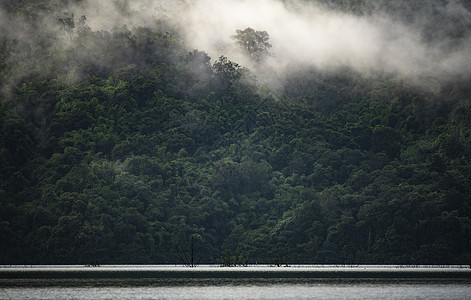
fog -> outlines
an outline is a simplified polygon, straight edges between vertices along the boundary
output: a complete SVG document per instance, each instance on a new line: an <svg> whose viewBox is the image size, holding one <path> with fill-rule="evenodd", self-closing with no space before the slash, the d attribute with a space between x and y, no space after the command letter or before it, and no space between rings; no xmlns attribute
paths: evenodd
<svg viewBox="0 0 471 300"><path fill-rule="evenodd" d="M446 1L433 5L428 2L419 8L412 6L403 8L402 12L407 12L409 16L400 16L397 11L390 13L378 5L370 5L367 13L348 13L327 8L314 1L244 0L226 0L156 1L120 1L120 8L126 7L128 22L138 25L147 25L152 18L166 18L172 21L182 30L190 47L206 52L214 59L223 55L257 72L259 77L263 77L263 71L282 75L287 67L302 66L310 66L322 71L348 67L364 75L373 75L379 72L391 73L421 85L434 85L464 77L468 77L471 72L471 12L459 1ZM248 27L268 31L273 54L268 58L264 67L256 66L241 53L231 37L237 29L244 29ZM107 28L111 27L113 22L122 21L118 9L96 1L90 1L92 26Z"/></svg>
<svg viewBox="0 0 471 300"><path fill-rule="evenodd" d="M377 4L381 1L362 1L370 4L348 12L323 5L315 1L275 0L150 0L140 1L136 0L94 1L80 1L80 6L67 8L77 16L87 15L87 25L94 30L111 30L114 26L125 24L130 28L141 26L155 26L157 19L165 19L182 32L189 48L207 52L214 60L223 55L254 71L261 80L274 77L281 78L288 69L312 67L321 72L349 68L365 76L374 76L379 73L385 73L400 77L415 84L425 86L435 86L458 79L468 78L471 73L471 11L458 0L428 2L423 5L408 5L406 1L401 4L395 0L395 7L403 6L403 10L389 10ZM269 32L272 54L262 64L253 62L242 53L232 37L236 31L247 27Z"/></svg>

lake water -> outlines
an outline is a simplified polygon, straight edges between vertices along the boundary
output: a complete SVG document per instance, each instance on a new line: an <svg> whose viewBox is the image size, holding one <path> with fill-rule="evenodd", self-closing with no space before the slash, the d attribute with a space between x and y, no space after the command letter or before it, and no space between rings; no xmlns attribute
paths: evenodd
<svg viewBox="0 0 471 300"><path fill-rule="evenodd" d="M0 266L0 299L471 299L471 271L469 267L452 266L446 267L430 266L412 267L390 266L301 266L281 267L259 266L224 268L216 266L203 266L192 268L173 266L109 266L93 267L71 266Z"/></svg>

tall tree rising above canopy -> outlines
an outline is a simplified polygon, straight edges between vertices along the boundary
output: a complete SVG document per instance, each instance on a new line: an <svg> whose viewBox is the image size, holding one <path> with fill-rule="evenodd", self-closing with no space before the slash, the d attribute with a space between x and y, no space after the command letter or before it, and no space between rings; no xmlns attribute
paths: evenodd
<svg viewBox="0 0 471 300"><path fill-rule="evenodd" d="M265 31L259 31L249 27L243 30L236 30L236 35L232 36L232 37L249 58L256 62L262 62L266 57L270 55L269 49L273 47L269 42L269 34Z"/></svg>

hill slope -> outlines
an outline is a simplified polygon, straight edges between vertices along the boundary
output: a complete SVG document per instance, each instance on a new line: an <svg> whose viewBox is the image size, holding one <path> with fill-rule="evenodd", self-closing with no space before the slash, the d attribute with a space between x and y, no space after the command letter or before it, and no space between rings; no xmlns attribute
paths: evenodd
<svg viewBox="0 0 471 300"><path fill-rule="evenodd" d="M1 35L0 82L2 86L0 120L0 264L21 263L69 264L96 261L103 263L187 263L191 240L201 262L235 264L246 263L296 263L471 264L471 94L469 77L454 82L433 93L416 88L389 74L367 79L347 68L336 72L323 72L309 67L292 71L276 93L254 78L254 74L224 56L212 59L204 52L188 48L177 29L160 19L155 25L128 28L124 24L109 31L90 29L85 18L61 13L45 14L53 1L22 2L4 9L3 15L23 29ZM49 15L48 31L34 25Z"/></svg>

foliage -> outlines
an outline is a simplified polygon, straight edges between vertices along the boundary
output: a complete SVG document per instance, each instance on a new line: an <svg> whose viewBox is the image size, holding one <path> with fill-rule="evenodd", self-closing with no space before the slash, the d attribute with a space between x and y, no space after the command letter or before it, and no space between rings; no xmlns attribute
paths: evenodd
<svg viewBox="0 0 471 300"><path fill-rule="evenodd" d="M236 30L236 35L232 36L232 37L243 51L253 60L257 62L260 62L270 54L269 50L272 46L269 42L269 34L265 31L257 31L249 27L244 30Z"/></svg>
<svg viewBox="0 0 471 300"><path fill-rule="evenodd" d="M246 69L222 56L211 65L211 59L205 52L187 49L177 32L161 31L147 27L117 27L110 31L92 31L82 17L80 22L63 21L62 25L73 24L66 32L61 26L36 49L37 56L31 56L11 35L2 36L0 66L2 90L0 106L0 264L149 263L220 263L224 265L255 263L320 263L471 264L471 258L471 94L466 82L458 82L448 89L436 94L415 90L388 76L379 77L372 83L350 72L321 74L314 70L300 70L285 82L284 94L264 93ZM32 11L25 0L21 6L8 8L11 14L25 14ZM27 74L17 75L26 65L33 71ZM58 43L65 36L68 42Z"/></svg>

